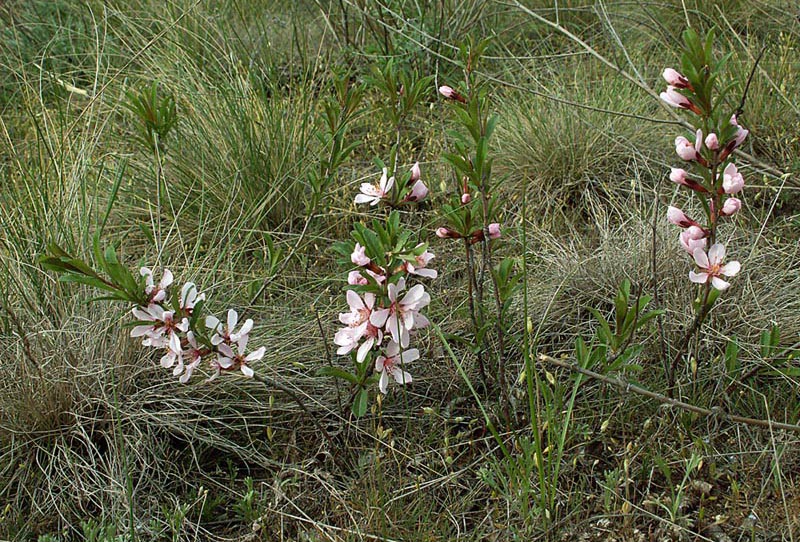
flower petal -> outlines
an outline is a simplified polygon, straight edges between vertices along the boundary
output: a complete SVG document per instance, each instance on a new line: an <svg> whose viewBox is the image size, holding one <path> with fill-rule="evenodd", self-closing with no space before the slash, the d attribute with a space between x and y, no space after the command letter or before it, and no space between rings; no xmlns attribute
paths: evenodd
<svg viewBox="0 0 800 542"><path fill-rule="evenodd" d="M716 243L712 245L708 252L708 260L711 265L719 265L724 260L726 252L725 246L720 243Z"/></svg>
<svg viewBox="0 0 800 542"><path fill-rule="evenodd" d="M733 277L737 275L741 270L741 266L740 262L736 261L732 261L725 265L720 268L720 273L728 277Z"/></svg>
<svg viewBox="0 0 800 542"><path fill-rule="evenodd" d="M689 271L689 277L690 281L700 284L704 284L708 281L708 277L709 277L708 273L697 273L693 271Z"/></svg>
<svg viewBox="0 0 800 542"><path fill-rule="evenodd" d="M726 290L730 285L731 284L727 282L720 278L716 276L714 276L711 281L714 288L721 291Z"/></svg>
<svg viewBox="0 0 800 542"><path fill-rule="evenodd" d="M709 263L709 259L707 255L703 249L698 247L694 251L693 256L696 263L700 268L707 269L710 267Z"/></svg>

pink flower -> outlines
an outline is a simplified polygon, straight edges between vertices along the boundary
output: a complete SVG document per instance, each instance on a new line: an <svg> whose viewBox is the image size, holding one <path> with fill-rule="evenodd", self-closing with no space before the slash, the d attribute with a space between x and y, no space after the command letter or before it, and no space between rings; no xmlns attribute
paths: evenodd
<svg viewBox="0 0 800 542"><path fill-rule="evenodd" d="M366 339L357 350L357 359L359 363L363 362L369 352L376 344L380 344L383 339L383 333L379 328L371 324L370 320L375 302L375 294L365 292L363 301L355 291L348 290L346 296L351 311L347 313L340 313L339 318L340 322L348 326L336 332L333 342L338 346L337 355L346 355L357 347L362 338Z"/></svg>
<svg viewBox="0 0 800 542"><path fill-rule="evenodd" d="M696 139L693 145L686 137L680 136L675 139L676 152L681 159L688 161L697 161L703 163L705 162L700 154L700 151L702 147L702 130L697 130Z"/></svg>
<svg viewBox="0 0 800 542"><path fill-rule="evenodd" d="M371 277L379 284L385 281L385 276L374 272L369 269L362 269L360 270L355 270L351 271L348 275L348 284L353 285L364 285L369 284L369 280L365 277L364 277L362 273L365 272Z"/></svg>
<svg viewBox="0 0 800 542"><path fill-rule="evenodd" d="M178 359L178 364L173 371L174 376L180 375L179 381L184 384L188 382L196 368L200 365L202 358L204 352L197 342L193 332L189 331L187 334L187 344L188 348L182 351L182 355Z"/></svg>
<svg viewBox="0 0 800 542"><path fill-rule="evenodd" d="M436 233L437 237L445 239L450 238L455 239L463 237L458 233L449 228L445 227L438 227L435 233Z"/></svg>
<svg viewBox="0 0 800 542"><path fill-rule="evenodd" d="M230 345L224 343L219 345L218 349L219 351L216 363L217 374L219 373L219 369L230 370L240 369L246 378L252 378L255 372L249 367L248 363L262 359L267 349L263 346L249 354L245 355L248 340L248 336L244 334L237 342L237 352L234 352Z"/></svg>
<svg viewBox="0 0 800 542"><path fill-rule="evenodd" d="M688 173L683 169L675 168L671 168L670 180L676 183L687 187L695 191L702 192L707 192L706 188L696 181L688 177Z"/></svg>
<svg viewBox="0 0 800 542"><path fill-rule="evenodd" d="M730 197L724 202L723 206L720 211L720 215L725 216L730 216L738 212L741 208L741 202L738 198Z"/></svg>
<svg viewBox="0 0 800 542"><path fill-rule="evenodd" d="M711 150L715 151L719 149L719 141L717 135L714 133L709 133L705 140L705 146Z"/></svg>
<svg viewBox="0 0 800 542"><path fill-rule="evenodd" d="M365 251L365 247L361 246L357 241L353 252L351 255L351 262L361 267L369 265L371 261L369 257L367 257Z"/></svg>
<svg viewBox="0 0 800 542"><path fill-rule="evenodd" d="M163 301L166 297L166 290L172 283L174 279L172 273L166 268L162 277L158 284L155 284L152 271L146 267L142 267L140 270L140 275L144 277L146 281L145 292L150 303L158 303Z"/></svg>
<svg viewBox="0 0 800 542"><path fill-rule="evenodd" d="M668 86L667 91L660 93L660 97L664 102L673 107L689 110L696 114L700 115L702 113L695 104L685 96L676 90L675 86Z"/></svg>
<svg viewBox="0 0 800 542"><path fill-rule="evenodd" d="M373 206L379 203L383 198L387 197L395 181L394 177L388 177L388 169L383 167L382 175L377 185L366 183L362 183L360 189L361 193L355 196L355 204L364 203L368 203Z"/></svg>
<svg viewBox="0 0 800 542"><path fill-rule="evenodd" d="M729 277L733 277L739 273L741 266L738 261L732 261L725 265L722 265L725 255L725 249L724 245L718 243L711 246L707 254L702 248L696 248L693 254L696 264L700 268L700 272L690 271L689 277L692 282L700 284L705 284L710 281L714 288L718 290L724 290L731 285L719 277L722 275Z"/></svg>
<svg viewBox="0 0 800 542"><path fill-rule="evenodd" d="M469 203L472 199L470 193L466 192L461 195L461 203L465 205Z"/></svg>
<svg viewBox="0 0 800 542"><path fill-rule="evenodd" d="M420 255L415 257L415 265L409 262L405 262L404 265L405 270L410 274L433 279L437 278L438 274L436 270L427 268L428 263L436 256L434 254L426 250ZM421 245L417 245L418 248Z"/></svg>
<svg viewBox="0 0 800 542"><path fill-rule="evenodd" d="M424 200L427 196L429 192L427 187L421 180L417 180L413 185L411 190L404 200L409 201L420 201Z"/></svg>
<svg viewBox="0 0 800 542"><path fill-rule="evenodd" d="M707 232L698 226L690 226L681 232L680 237L680 242L683 248L691 255L693 255L695 249L700 248L705 249L707 242L706 243Z"/></svg>
<svg viewBox="0 0 800 542"><path fill-rule="evenodd" d="M742 128L738 123L736 115L731 115L730 124L738 127L738 130L732 139L728 141L725 147L719 156L719 160L725 160L730 154L730 153L741 145L749 134L749 130Z"/></svg>
<svg viewBox="0 0 800 542"><path fill-rule="evenodd" d="M179 305L184 314L190 315L198 302L205 300L205 293L198 293L197 289L194 283L189 282L182 287L181 292Z"/></svg>
<svg viewBox="0 0 800 542"><path fill-rule="evenodd" d="M450 86L442 85L444 86L440 86L438 90L441 95L448 99L454 100L463 103L467 103L467 100L460 94Z"/></svg>
<svg viewBox="0 0 800 542"><path fill-rule="evenodd" d="M421 176L420 165L419 167L419 162L415 162L411 169L411 176L409 182L415 182L419 180Z"/></svg>
<svg viewBox="0 0 800 542"><path fill-rule="evenodd" d="M148 346L159 348L170 347L174 351L180 351L180 340L177 332L186 332L189 328L189 321L185 318L176 323L174 311L166 311L159 304L152 304L146 308L136 307L131 311L139 321L148 323L135 326L131 331L131 337L145 337L142 344Z"/></svg>
<svg viewBox="0 0 800 542"><path fill-rule="evenodd" d="M375 366L376 372L380 373L379 386L381 393L386 394L388 389L389 375L391 375L397 383L402 385L413 382L412 375L403 369L404 365L419 359L419 351L415 348L403 351L401 355L399 346L395 341L390 341L386 348L385 356L381 355L376 359Z"/></svg>
<svg viewBox="0 0 800 542"><path fill-rule="evenodd" d="M222 325L218 318L212 315L207 316L205 322L206 327L212 330L214 334L211 338L212 345L217 346L224 343L229 344L237 342L244 338L246 339L254 324L252 319L247 319L242 325L238 332L234 331L238 321L238 313L233 309L229 309L227 313L227 319L225 327Z"/></svg>
<svg viewBox="0 0 800 542"><path fill-rule="evenodd" d="M733 163L729 163L723 172L722 190L727 194L735 194L742 190L744 186L744 180L742 175L738 171L737 167Z"/></svg>
<svg viewBox="0 0 800 542"><path fill-rule="evenodd" d="M683 228L687 228L691 226L700 226L697 222L690 218L678 208L673 206L668 207L667 215L668 221L675 225Z"/></svg>
<svg viewBox="0 0 800 542"><path fill-rule="evenodd" d="M667 68L663 71L662 76L669 85L674 87L683 89L686 88L691 89L692 87L687 78L677 71L671 68Z"/></svg>
<svg viewBox="0 0 800 542"><path fill-rule="evenodd" d="M422 284L418 284L409 289L403 298L398 300L399 294L404 290L406 285L405 278L401 277L396 284L388 284L388 295L391 307L375 310L370 317L370 323L378 328L383 328L391 335L393 340L398 343L404 348L408 346L410 340L409 331L427 326L430 322L419 311L430 303L430 295L425 292Z"/></svg>

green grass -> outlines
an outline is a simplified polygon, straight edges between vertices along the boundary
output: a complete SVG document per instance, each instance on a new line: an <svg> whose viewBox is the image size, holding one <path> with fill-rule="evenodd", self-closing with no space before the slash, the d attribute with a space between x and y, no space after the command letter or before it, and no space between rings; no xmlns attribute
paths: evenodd
<svg viewBox="0 0 800 542"><path fill-rule="evenodd" d="M642 531L667 540L694 539L716 519L733 540L797 539L798 456L793 435L698 418L584 378L572 397L576 375L536 362L537 353L571 356L578 335L589 341L597 328L589 307L610 315L614 293L623 278L650 294L654 197L659 199L657 285L664 326L643 329L642 371L625 374L651 390L664 390L660 334L672 352L692 317L687 261L663 215L667 204L688 201L667 179L675 136L684 131L641 87L589 54L581 44L503 1L419 2L410 0L273 2L264 0L89 2L16 1L0 5L0 360L0 538L14 540L113 540L194 540L253 539L268 540L571 540L612 530L631 541ZM445 345L434 332L421 334L413 386L395 389L359 421L350 417L347 386L316 375L317 368L346 359L328 355L344 302L345 273L329 246L347 237L354 222L382 214L351 204L359 183L376 179L373 157L387 158L394 139L381 94L368 87L345 139L362 143L335 174L316 206L312 182L330 148L319 136L337 77L355 88L389 58L443 85L463 78L455 50L465 36L494 37L482 68L499 121L493 148L505 233L496 253L527 261L526 296L515 297L506 352L515 425L501 428L497 396L481 396L486 419L467 385L479 382L474 353L455 339ZM560 24L639 83L661 91L660 71L675 62L677 37L685 25L718 29L717 54L732 53L726 77L736 84L729 100L734 108L759 50L768 46L750 87L742 122L752 131L740 163L746 179L743 212L722 231L744 270L720 301L691 352L698 365L680 367L682 400L751 417L797 421L796 360L784 361L760 353L760 333L777 324L783 348L798 342L798 105L800 27L788 1L716 2L521 2L533 11ZM61 283L35 263L50 241L91 262L92 236L101 231L105 244L117 244L125 265L169 267L180 280L198 282L218 314L231 305L257 321L252 341L269 347L260 371L295 391L334 437L337 449L330 449L308 417L284 393L233 376L181 385L129 336L130 316L121 305L88 302L96 294L85 286ZM419 160L432 197L421 210L402 214L436 255L430 317L447 336L469 334L463 247L436 239L437 211L454 179L442 156L451 149L453 119L433 88L402 130L401 168ZM155 85L162 96L174 96L178 118L160 149L161 162L135 140L138 120L125 106L127 93ZM731 380L723 354L735 336L743 372L762 369L725 395ZM542 446L535 450L525 378L531 379ZM525 313L530 319L534 374L525 374ZM280 249L277 268L268 261Z"/></svg>

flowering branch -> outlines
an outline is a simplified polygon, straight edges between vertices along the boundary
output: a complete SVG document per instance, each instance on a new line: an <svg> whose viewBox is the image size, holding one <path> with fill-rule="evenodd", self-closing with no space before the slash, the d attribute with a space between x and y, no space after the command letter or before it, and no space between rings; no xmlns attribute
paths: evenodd
<svg viewBox="0 0 800 542"><path fill-rule="evenodd" d="M683 229L679 237L680 244L692 257L698 269L689 271L689 280L701 286L695 321L688 330L669 368L667 376L670 391L674 388L677 366L692 337L698 331L720 293L729 287L730 283L721 277L735 277L742 268L737 260L723 265L727 249L718 239L719 224L741 210L742 201L733 195L743 190L744 180L736 165L731 161L731 153L743 143L750 132L739 125L738 118L739 111L727 117L720 111L727 88L715 95L715 85L726 59L716 62L712 56L713 34L709 33L703 40L690 28L684 34L686 49L682 58L683 74L672 68L665 69L662 75L668 85L667 90L661 93L661 99L669 105L689 112L693 115L689 119L695 129L693 141L684 136L675 138L676 154L687 163L688 170L681 168L672 168L669 178L698 198L705 216L701 224L676 207L670 206L667 212L667 221Z"/></svg>
<svg viewBox="0 0 800 542"><path fill-rule="evenodd" d="M187 383L205 359L212 373L207 382L217 378L221 372L240 371L244 376L277 388L284 392L307 414L332 447L331 437L296 394L285 386L264 376L257 375L250 365L264 357L267 348L263 346L248 353L249 335L255 325L251 318L240 324L237 311L229 309L224 323L212 314L201 318L206 298L191 281L182 286L178 295L173 295L174 275L166 268L158 282L151 269L142 266L137 277L126 267L120 264L114 248L109 246L101 252L97 235L94 240L94 255L98 266L105 276L81 260L70 255L56 244L48 245L48 253L39 258L39 262L44 268L58 273L60 282L76 282L98 288L107 294L99 299L127 302L134 305L131 311L137 321L130 333L132 337L141 338L143 346L161 351L160 366L171 370L181 383Z"/></svg>

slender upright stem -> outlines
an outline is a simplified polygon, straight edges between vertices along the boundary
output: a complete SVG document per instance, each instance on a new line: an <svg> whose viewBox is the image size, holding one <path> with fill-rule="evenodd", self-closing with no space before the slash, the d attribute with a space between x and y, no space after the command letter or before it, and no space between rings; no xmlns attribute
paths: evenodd
<svg viewBox="0 0 800 542"><path fill-rule="evenodd" d="M677 367L690 341L704 321L710 309L710 305L708 301L710 293L711 285L707 282L704 286L703 298L696 317L692 325L684 336L672 361L670 368L668 382L668 394L671 398L673 396L676 378Z"/></svg>
<svg viewBox="0 0 800 542"><path fill-rule="evenodd" d="M476 352L481 379L485 389L488 389L488 383L483 356L483 350L482 345L477 342L480 329L476 312L474 287L475 277L475 272L473 262L472 251L469 238L464 238L467 265L468 281L468 295L470 314L473 326L475 337L477 352Z"/></svg>

